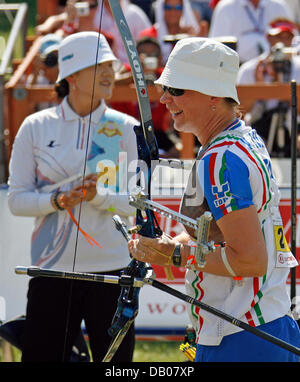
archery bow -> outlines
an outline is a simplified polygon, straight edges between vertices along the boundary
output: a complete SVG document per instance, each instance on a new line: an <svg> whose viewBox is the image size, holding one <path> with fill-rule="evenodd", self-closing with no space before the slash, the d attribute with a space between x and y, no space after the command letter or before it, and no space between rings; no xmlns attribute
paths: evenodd
<svg viewBox="0 0 300 382"><path fill-rule="evenodd" d="M145 175L148 199L151 197L151 177L153 168L152 163L159 160L159 152L157 142L154 134L151 110L146 83L142 67L137 50L128 25L118 0L108 0L115 20L124 44L132 72L137 94L141 120L141 124L134 127L136 138L139 164L146 163L147 171ZM126 286L121 288L121 292L118 302L117 309L108 333L114 338L103 360L109 362L117 350L135 318L138 312L138 299L140 288L135 288L131 286ZM157 237L162 235L162 231L159 226L157 220L153 211L145 208L146 220L141 210L137 208L136 213L136 227L135 231L144 236L151 237ZM143 278L151 267L134 259L132 259L129 265L123 273L132 277L139 277ZM116 227L120 230L128 241L129 237L122 229L122 224L115 218ZM165 270L168 280L173 278L172 272L167 267ZM139 176L137 184L140 187L141 173L141 168L136 169Z"/></svg>
<svg viewBox="0 0 300 382"><path fill-rule="evenodd" d="M141 125L135 126L134 130L136 135L138 155L139 163L145 163L147 167L147 173L145 175L147 191L147 197L151 200L151 178L154 168L153 164L157 163L161 163L178 167L184 166L180 161L170 160L164 161L159 159L159 152L157 142L155 137L150 104L146 82L144 76L143 70L135 44L128 25L118 0L108 0L115 20L125 47L130 65L135 85L140 113ZM136 216L136 229L130 232L138 232L140 235L150 237L157 237L162 235L162 231L159 226L157 220L153 211L145 208L146 220L140 209L137 209ZM170 268L164 268L168 279L174 278ZM141 179L141 167L137 170Z"/></svg>

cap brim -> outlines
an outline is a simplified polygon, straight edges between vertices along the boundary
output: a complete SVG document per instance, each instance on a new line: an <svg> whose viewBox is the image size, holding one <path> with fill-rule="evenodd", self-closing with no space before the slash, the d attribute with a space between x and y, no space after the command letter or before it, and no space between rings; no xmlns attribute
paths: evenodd
<svg viewBox="0 0 300 382"><path fill-rule="evenodd" d="M214 77L209 76L205 77L205 69L210 70L202 67L197 68L197 76L192 76L188 75L191 73L189 66L183 65L180 70L175 70L167 66L164 69L161 75L154 83L158 85L164 85L170 87L181 89L197 91L203 94L211 96L226 98L231 98L235 100L239 105L240 103L235 85L229 80L224 82L224 73L223 76L223 81L220 81L217 77L217 75ZM184 74L184 69L188 71Z"/></svg>
<svg viewBox="0 0 300 382"><path fill-rule="evenodd" d="M112 61L113 63L114 71L116 71L120 70L122 66L122 62L118 59L103 59L105 60L101 60L101 62L90 64L92 65L87 65L83 66L75 71L65 76L61 77L59 72L56 82L57 83L58 83L69 76L76 73L80 71L96 65Z"/></svg>

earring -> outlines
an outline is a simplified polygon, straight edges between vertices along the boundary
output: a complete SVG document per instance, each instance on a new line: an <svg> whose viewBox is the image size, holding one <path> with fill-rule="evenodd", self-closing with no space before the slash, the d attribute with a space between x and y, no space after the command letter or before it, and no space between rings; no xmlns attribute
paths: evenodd
<svg viewBox="0 0 300 382"><path fill-rule="evenodd" d="M216 106L214 105L211 107L212 111L216 111Z"/></svg>

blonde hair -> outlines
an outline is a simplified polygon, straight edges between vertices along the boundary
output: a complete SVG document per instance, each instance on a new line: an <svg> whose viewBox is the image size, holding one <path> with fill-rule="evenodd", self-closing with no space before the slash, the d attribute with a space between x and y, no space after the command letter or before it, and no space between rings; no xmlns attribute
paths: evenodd
<svg viewBox="0 0 300 382"><path fill-rule="evenodd" d="M232 98L228 97L225 97L224 100L225 104L229 107L233 109L233 110L237 116L237 117L242 118L242 114L240 105Z"/></svg>

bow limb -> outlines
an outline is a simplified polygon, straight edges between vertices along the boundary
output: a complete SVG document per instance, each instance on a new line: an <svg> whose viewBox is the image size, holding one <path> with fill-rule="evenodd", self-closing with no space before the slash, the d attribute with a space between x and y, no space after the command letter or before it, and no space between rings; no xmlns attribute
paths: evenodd
<svg viewBox="0 0 300 382"><path fill-rule="evenodd" d="M118 0L108 0L116 23L126 50L133 76L137 94L142 126L145 138L149 147L152 159L159 159L158 148L153 129L152 115L146 82L144 76L143 70L136 47L135 42L132 36L124 14Z"/></svg>

